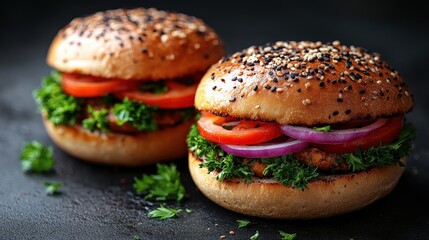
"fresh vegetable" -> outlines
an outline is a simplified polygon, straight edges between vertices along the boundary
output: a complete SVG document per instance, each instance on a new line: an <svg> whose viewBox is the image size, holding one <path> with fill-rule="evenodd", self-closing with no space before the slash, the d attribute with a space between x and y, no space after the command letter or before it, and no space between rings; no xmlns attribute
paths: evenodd
<svg viewBox="0 0 429 240"><path fill-rule="evenodd" d="M306 149L309 144L300 140L288 139L287 140L279 143L264 143L256 145L235 145L219 144L220 147L226 152L234 155L235 156L251 158L265 158L276 157L302 151Z"/></svg>
<svg viewBox="0 0 429 240"><path fill-rule="evenodd" d="M36 141L33 141L26 143L21 153L20 158L21 162L22 170L26 172L28 171L40 173L48 171L52 169L55 163L52 157L53 153L52 147L47 147L40 143Z"/></svg>
<svg viewBox="0 0 429 240"><path fill-rule="evenodd" d="M197 88L198 84L196 83L190 86L172 81L166 82L168 90L164 93L160 94L149 92L143 92L138 90L130 91L123 91L114 93L118 98L122 99L126 98L147 104L149 106L156 106L163 109L173 109L188 108L194 105L195 92Z"/></svg>
<svg viewBox="0 0 429 240"><path fill-rule="evenodd" d="M364 127L356 129L336 130L332 130L328 132L319 131L311 128L297 126L287 125L283 125L280 127L284 134L290 137L301 140L307 142L314 143L331 144L335 144L347 142L361 138L366 136L370 134L376 130L382 127L387 121L387 119L380 118L374 123Z"/></svg>
<svg viewBox="0 0 429 240"><path fill-rule="evenodd" d="M259 235L259 231L256 231L256 233L250 237L250 240L257 240L258 239L260 234Z"/></svg>
<svg viewBox="0 0 429 240"><path fill-rule="evenodd" d="M59 188L63 186L63 184L59 182L53 183L49 182L45 182L44 185L45 186L45 190L46 194L50 195L54 195L58 193Z"/></svg>
<svg viewBox="0 0 429 240"><path fill-rule="evenodd" d="M354 171L358 171L378 166L394 165L400 163L400 159L410 154L412 149L412 143L415 138L416 132L415 128L410 124L406 124L400 134L397 140L388 144L381 145L372 147L367 150L359 150L353 153L349 153L341 154L341 157L346 160L350 170Z"/></svg>
<svg viewBox="0 0 429 240"><path fill-rule="evenodd" d="M114 92L135 89L143 83L141 81L129 80L113 79L109 79L85 75L66 73L62 73L62 81L61 81L64 92L72 96L77 97L85 98L92 97L100 97L108 93L112 93Z"/></svg>
<svg viewBox="0 0 429 240"><path fill-rule="evenodd" d="M177 216L177 214L183 210L179 209L167 208L162 205L155 210L154 210L148 213L148 216L151 218L157 218L163 220L168 218L172 218Z"/></svg>
<svg viewBox="0 0 429 240"><path fill-rule="evenodd" d="M298 188L304 190L309 182L314 179L319 175L317 172L317 168L311 166L311 164L307 166L293 157L291 154L280 157L270 158L262 158L261 161L262 163L266 163L267 165L263 172L264 175L272 175L272 177L280 183L289 186L293 188Z"/></svg>
<svg viewBox="0 0 429 240"><path fill-rule="evenodd" d="M206 139L212 142L223 144L242 145L256 144L266 142L282 135L282 133L276 124L253 121L247 121L241 120L237 125L235 120L221 117L208 113L204 113L197 123L200 134ZM233 124L224 126L227 122L233 122Z"/></svg>
<svg viewBox="0 0 429 240"><path fill-rule="evenodd" d="M50 76L45 77L40 88L34 91L33 95L41 110L41 111L45 113L47 118L55 125L71 125L75 124L77 116L81 109L81 100L74 97L68 95L64 93L60 84L61 79L61 75L57 72L53 72Z"/></svg>
<svg viewBox="0 0 429 240"><path fill-rule="evenodd" d="M176 165L172 164L168 165L164 164L157 164L157 174L151 175L144 174L141 179L135 177L133 186L137 193L145 192L145 199L154 199L158 201L175 200L179 202L184 198L185 194L185 189L180 179L180 173L177 169Z"/></svg>
<svg viewBox="0 0 429 240"><path fill-rule="evenodd" d="M392 142L393 140L397 139L404 125L404 117L399 117L388 119L386 123L381 127L366 136L349 142L345 142L340 144L312 144L312 146L321 150L325 152L341 154L342 153L352 153L359 150L366 150L372 147L375 147Z"/></svg>
<svg viewBox="0 0 429 240"><path fill-rule="evenodd" d="M278 231L281 236L281 240L292 240L296 239L297 235L296 233L290 234L291 233L287 233L283 231L278 230L280 231Z"/></svg>
<svg viewBox="0 0 429 240"><path fill-rule="evenodd" d="M138 130L143 131L143 130L148 131L157 131L157 126L154 117L154 112L157 108L155 107L147 106L141 103L129 100L130 99L125 98L122 103L115 103L113 111L118 121L117 120L118 125L122 125L126 123L137 128Z"/></svg>
<svg viewBox="0 0 429 240"><path fill-rule="evenodd" d="M238 228L242 228L247 227L250 223L251 225L251 221L246 219L242 220L237 220L238 226Z"/></svg>
<svg viewBox="0 0 429 240"><path fill-rule="evenodd" d="M104 132L108 132L109 131L108 127L109 125L108 114L108 110L106 109L94 110L89 104L88 107L88 111L90 116L88 118L84 119L82 123L83 127L87 129L92 132L96 129L98 129Z"/></svg>

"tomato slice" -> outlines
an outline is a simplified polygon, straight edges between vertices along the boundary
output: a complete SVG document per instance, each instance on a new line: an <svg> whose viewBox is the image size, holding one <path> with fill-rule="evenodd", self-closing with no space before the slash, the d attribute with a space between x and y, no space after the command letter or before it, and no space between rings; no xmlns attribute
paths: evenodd
<svg viewBox="0 0 429 240"><path fill-rule="evenodd" d="M179 83L170 81L167 81L166 84L168 88L167 92L161 94L157 94L148 92L142 92L138 90L116 92L115 94L118 98L122 99L126 97L129 99L142 102L150 106L157 106L164 109L175 109L193 107L194 103L195 94L198 84L198 83L189 86L184 84Z"/></svg>
<svg viewBox="0 0 429 240"><path fill-rule="evenodd" d="M204 113L197 123L198 129L202 137L212 142L223 144L245 145L262 143L283 135L278 125L273 123L268 123L256 121L248 121L240 120L239 123L230 130L225 129L222 124L233 121L233 119L220 117L209 113Z"/></svg>
<svg viewBox="0 0 429 240"><path fill-rule="evenodd" d="M369 135L359 139L349 142L342 144L311 144L311 146L319 149L325 152L332 153L347 153L354 152L359 149L364 150L368 149L371 147L389 143L396 139L399 135L403 127L404 123L404 116L392 118L386 122L386 124Z"/></svg>
<svg viewBox="0 0 429 240"><path fill-rule="evenodd" d="M79 97L99 97L105 94L109 93L137 88L142 83L139 81L130 80L112 79L107 79L103 78L77 74L66 73L62 73L62 85L64 92L72 96Z"/></svg>

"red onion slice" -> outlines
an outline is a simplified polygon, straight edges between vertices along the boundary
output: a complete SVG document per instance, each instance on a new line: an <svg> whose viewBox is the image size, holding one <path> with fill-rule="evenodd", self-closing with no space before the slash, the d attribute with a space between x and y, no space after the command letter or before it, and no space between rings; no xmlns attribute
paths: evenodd
<svg viewBox="0 0 429 240"><path fill-rule="evenodd" d="M348 142L365 136L369 134L375 130L383 126L387 121L387 119L378 119L377 121L367 126L361 128L340 130L335 130L328 132L323 132L317 131L313 129L305 127L294 126L288 125L283 125L280 127L283 133L288 136L297 139L307 142L313 143L330 144L335 144Z"/></svg>
<svg viewBox="0 0 429 240"><path fill-rule="evenodd" d="M287 141L279 143L266 143L255 145L235 145L219 144L220 147L226 152L237 156L249 158L265 158L281 156L293 153L302 151L306 149L308 145L308 143L298 140L293 139L291 142L289 138Z"/></svg>

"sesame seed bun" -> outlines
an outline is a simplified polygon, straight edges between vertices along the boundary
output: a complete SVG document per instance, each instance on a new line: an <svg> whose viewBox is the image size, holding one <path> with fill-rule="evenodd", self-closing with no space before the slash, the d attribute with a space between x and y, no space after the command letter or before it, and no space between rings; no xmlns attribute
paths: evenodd
<svg viewBox="0 0 429 240"><path fill-rule="evenodd" d="M285 186L272 179L266 179L254 178L254 182L246 183L239 179L225 181L221 182L216 179L216 173L213 172L209 174L207 168L199 168L200 160L190 153L189 158L189 169L193 180L202 193L214 202L227 209L243 214L265 218L286 219L308 219L325 217L342 214L360 209L390 193L397 183L405 167L395 166L378 167L365 171L339 175L333 175L310 182L304 191ZM403 157L402 162L407 160Z"/></svg>
<svg viewBox="0 0 429 240"><path fill-rule="evenodd" d="M217 34L200 19L182 14L150 9L139 8L130 10L121 9L99 12L89 16L75 19L65 27L59 31L51 44L47 58L48 64L61 72L77 73L106 78L114 78L144 80L155 80L177 78L203 72L224 54L223 45Z"/></svg>
<svg viewBox="0 0 429 240"><path fill-rule="evenodd" d="M97 131L92 133L78 125L70 126L64 126L62 125L56 126L44 117L42 118L46 129L49 135L55 143L68 153L78 158L89 162L106 165L129 166L135 166L148 165L160 162L164 162L186 156L186 145L185 138L193 121L185 122L173 127L170 127L152 132L148 132L133 134L104 133Z"/></svg>
<svg viewBox="0 0 429 240"><path fill-rule="evenodd" d="M319 42L278 42L261 46L254 46L222 59L210 68L203 78L197 90L195 101L195 105L198 110L207 111L220 115L255 120L272 121L282 124L313 125L318 124L329 124L359 119L386 117L405 114L413 108L413 96L401 75L376 53L369 52L364 49L351 46L345 46L336 41L332 43L323 44Z"/></svg>

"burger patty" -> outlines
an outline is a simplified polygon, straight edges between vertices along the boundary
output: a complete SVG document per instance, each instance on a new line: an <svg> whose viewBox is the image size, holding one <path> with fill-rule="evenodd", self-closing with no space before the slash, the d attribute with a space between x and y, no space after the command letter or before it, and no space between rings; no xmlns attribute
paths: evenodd
<svg viewBox="0 0 429 240"><path fill-rule="evenodd" d="M307 165L311 164L312 166L316 167L321 170L326 171L344 171L348 170L348 166L343 159L336 154L324 152L316 148L309 148L304 151L293 154L294 157Z"/></svg>

